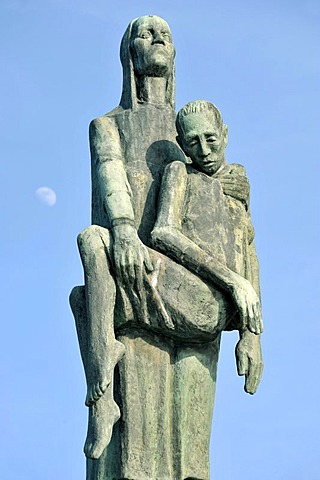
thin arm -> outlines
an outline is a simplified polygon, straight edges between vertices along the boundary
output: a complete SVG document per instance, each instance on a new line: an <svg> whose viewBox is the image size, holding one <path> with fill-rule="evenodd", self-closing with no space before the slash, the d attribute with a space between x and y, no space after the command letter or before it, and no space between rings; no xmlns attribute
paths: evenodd
<svg viewBox="0 0 320 480"><path fill-rule="evenodd" d="M181 226L187 183L187 173L185 165L181 162L173 162L166 168L162 183L159 205L158 217L152 235L152 241L156 248L163 252L169 257L175 260L207 281L220 287L227 292L232 293L234 284L239 277L239 275L232 271L209 255L181 232Z"/></svg>
<svg viewBox="0 0 320 480"><path fill-rule="evenodd" d="M174 162L167 167L163 181L159 209L158 219L151 235L155 248L163 252L169 257L181 264L191 271L197 274L206 281L228 293L236 304L239 312L242 330L247 327L252 333L257 334L261 333L262 329L261 311L259 299L250 282L221 263L198 246L181 232L181 225L185 200L188 175L184 163Z"/></svg>

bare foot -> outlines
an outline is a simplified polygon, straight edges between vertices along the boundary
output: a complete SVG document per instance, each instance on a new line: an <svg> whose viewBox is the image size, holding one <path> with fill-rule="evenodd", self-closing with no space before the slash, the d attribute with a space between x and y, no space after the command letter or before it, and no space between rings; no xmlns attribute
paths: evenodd
<svg viewBox="0 0 320 480"><path fill-rule="evenodd" d="M105 363L102 367L101 361L96 361L92 358L88 360L88 364L91 367L88 373L87 383L88 383L87 393L85 403L86 406L94 405L102 396L111 382L115 366L123 356L125 352L125 348L122 343L114 339L111 345L108 345L108 355ZM92 364L97 364L97 369L92 368ZM91 383L90 377L94 379Z"/></svg>
<svg viewBox="0 0 320 480"><path fill-rule="evenodd" d="M84 452L87 458L98 459L110 442L112 433L113 427L120 417L120 411L118 406L113 399L113 382L111 382L106 391L96 403L89 407L89 416L87 438L84 447Z"/></svg>

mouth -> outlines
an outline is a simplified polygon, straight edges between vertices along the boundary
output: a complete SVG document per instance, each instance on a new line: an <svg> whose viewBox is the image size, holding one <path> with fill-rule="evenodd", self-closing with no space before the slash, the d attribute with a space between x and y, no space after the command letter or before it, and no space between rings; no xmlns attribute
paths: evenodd
<svg viewBox="0 0 320 480"><path fill-rule="evenodd" d="M208 161L210 162L205 162L201 165L203 165L203 167L207 168L214 167L216 163L215 161Z"/></svg>
<svg viewBox="0 0 320 480"><path fill-rule="evenodd" d="M217 168L216 162L209 161L211 162L202 163L202 168L205 173L207 173L211 174L215 172Z"/></svg>

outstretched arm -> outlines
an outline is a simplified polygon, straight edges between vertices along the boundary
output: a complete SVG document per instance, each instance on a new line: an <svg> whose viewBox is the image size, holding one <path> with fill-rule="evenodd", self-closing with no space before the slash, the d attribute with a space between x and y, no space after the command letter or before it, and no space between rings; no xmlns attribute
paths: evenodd
<svg viewBox="0 0 320 480"><path fill-rule="evenodd" d="M180 162L172 162L166 169L162 184L158 217L152 235L153 244L156 248L212 284L219 287L231 296L238 308L243 327L247 326L249 330L255 334L261 333L261 312L259 299L249 281L234 272L209 255L181 232L181 223L187 183L187 174L185 165Z"/></svg>

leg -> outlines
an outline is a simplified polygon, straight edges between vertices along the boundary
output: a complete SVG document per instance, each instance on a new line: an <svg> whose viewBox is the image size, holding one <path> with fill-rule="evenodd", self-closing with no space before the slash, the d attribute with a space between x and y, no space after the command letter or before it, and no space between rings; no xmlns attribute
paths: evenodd
<svg viewBox="0 0 320 480"><path fill-rule="evenodd" d="M124 353L124 346L115 339L113 322L116 290L114 279L111 274L110 261L110 235L108 230L94 225L84 230L78 237L79 250L84 270L85 279L86 325L87 355L84 364L87 382L87 390L86 405L89 406L96 402L103 394L110 383L114 368Z"/></svg>
<svg viewBox="0 0 320 480"><path fill-rule="evenodd" d="M235 312L235 308L225 295L215 288L209 285L196 275L167 257L149 248L150 257L155 267L153 272L149 274L145 283L149 301L150 323L151 327L158 327L159 331L176 339L189 342L200 343L213 341L226 327Z"/></svg>
<svg viewBox="0 0 320 480"><path fill-rule="evenodd" d="M110 251L109 232L99 227L93 226L82 232L78 238L79 248L85 272L86 287L75 287L72 291L70 297L70 304L75 318L80 350L86 376L88 389L86 403L89 408L88 432L84 448L86 456L93 459L99 458L105 448L110 442L113 426L119 418L120 414L119 408L113 399L113 371L115 366L124 353L124 346L119 342L115 340L113 326L113 313L115 298L115 285L109 267L108 256Z"/></svg>

